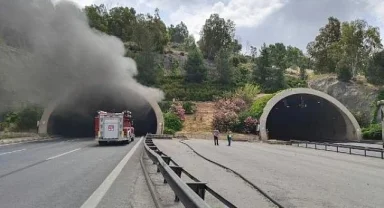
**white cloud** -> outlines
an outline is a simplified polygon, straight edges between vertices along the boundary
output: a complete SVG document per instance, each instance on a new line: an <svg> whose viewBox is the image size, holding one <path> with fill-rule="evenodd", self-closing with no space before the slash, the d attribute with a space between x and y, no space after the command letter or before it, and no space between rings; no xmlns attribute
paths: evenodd
<svg viewBox="0 0 384 208"><path fill-rule="evenodd" d="M279 9L284 6L285 0L261 0L257 1L253 0L231 0L226 4L221 1L215 3L209 4L202 2L198 4L191 7L181 6L174 12L170 15L170 19L172 23L176 24L181 20L186 23L190 31L195 37L197 40L199 37L199 33L207 18L213 13L218 13L222 18L230 19L234 21L237 27L255 27L262 23L265 19Z"/></svg>
<svg viewBox="0 0 384 208"><path fill-rule="evenodd" d="M300 48L305 49L306 44L314 39L320 27L325 25L329 16L333 16L343 21L349 21L358 18L363 18L367 20L369 24L380 27L383 38L384 30L384 0L71 0L82 6L92 4L99 4L103 3L110 7L117 5L133 7L140 13L153 12L155 8L159 8L162 17L166 24L178 24L181 20L187 25L190 32L198 39L200 30L208 17L213 13L217 13L223 18L233 20L237 27L237 35L243 39L243 44L248 41L255 46L259 46L264 42L268 43L281 42L294 45Z"/></svg>

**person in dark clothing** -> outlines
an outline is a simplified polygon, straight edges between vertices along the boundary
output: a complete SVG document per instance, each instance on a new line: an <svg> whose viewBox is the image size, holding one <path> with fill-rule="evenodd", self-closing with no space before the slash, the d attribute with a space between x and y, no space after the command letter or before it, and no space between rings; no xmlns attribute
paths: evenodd
<svg viewBox="0 0 384 208"><path fill-rule="evenodd" d="M232 133L233 132L229 131L227 137L228 142L228 146L231 146L232 137Z"/></svg>
<svg viewBox="0 0 384 208"><path fill-rule="evenodd" d="M214 138L214 145L216 146L217 145L218 147L219 143L218 144L219 131L218 130L214 130L213 134Z"/></svg>

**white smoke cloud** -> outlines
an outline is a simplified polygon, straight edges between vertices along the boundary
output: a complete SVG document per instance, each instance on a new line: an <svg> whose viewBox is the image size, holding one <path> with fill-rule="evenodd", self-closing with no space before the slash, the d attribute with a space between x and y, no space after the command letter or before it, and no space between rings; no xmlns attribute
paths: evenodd
<svg viewBox="0 0 384 208"><path fill-rule="evenodd" d="M45 105L49 102L65 94L69 91L76 89L80 91L87 86L98 85L118 85L128 90L134 90L140 94L155 100L161 100L164 96L160 90L146 87L139 84L133 77L138 73L135 62L130 58L124 57L125 51L123 43L117 38L100 33L90 28L85 15L76 4L65 1L53 2L49 0L0 0L0 36L4 41L21 48L26 48L28 52L11 52L12 50L4 46L0 46L0 72L4 77L1 86L12 93L12 101L29 101ZM0 93L0 99L5 99ZM6 99L11 99L9 95Z"/></svg>

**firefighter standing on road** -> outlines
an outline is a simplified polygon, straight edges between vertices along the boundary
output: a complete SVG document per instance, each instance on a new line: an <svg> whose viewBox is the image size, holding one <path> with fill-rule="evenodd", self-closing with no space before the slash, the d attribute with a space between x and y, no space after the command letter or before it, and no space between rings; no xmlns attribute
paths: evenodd
<svg viewBox="0 0 384 208"><path fill-rule="evenodd" d="M214 130L213 134L214 138L214 142L215 146L217 145L218 146L219 145L218 140L219 134L219 130Z"/></svg>

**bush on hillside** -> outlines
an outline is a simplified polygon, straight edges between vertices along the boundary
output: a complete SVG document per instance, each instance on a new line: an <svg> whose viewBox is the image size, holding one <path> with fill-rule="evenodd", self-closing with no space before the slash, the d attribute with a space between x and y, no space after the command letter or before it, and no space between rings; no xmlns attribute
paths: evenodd
<svg viewBox="0 0 384 208"><path fill-rule="evenodd" d="M170 101L163 101L158 103L160 108L163 113L165 113L169 111L172 104L172 102Z"/></svg>
<svg viewBox="0 0 384 208"><path fill-rule="evenodd" d="M196 110L196 105L193 103L189 101L183 103L183 107L185 111L185 114L194 114Z"/></svg>
<svg viewBox="0 0 384 208"><path fill-rule="evenodd" d="M270 94L259 98L253 103L250 109L250 113L253 118L260 118L263 112L264 108L269 100L276 95L274 94Z"/></svg>
<svg viewBox="0 0 384 208"><path fill-rule="evenodd" d="M216 111L213 118L213 124L212 124L214 128L219 130L220 131L229 131L227 130L237 131L237 129L241 128L239 123L239 118L238 114L246 109L246 105L245 101L239 98L233 98L231 99L222 99L218 100L215 104Z"/></svg>
<svg viewBox="0 0 384 208"><path fill-rule="evenodd" d="M308 86L307 81L302 79L296 78L291 76L287 76L286 79L287 84L289 88L307 88Z"/></svg>
<svg viewBox="0 0 384 208"><path fill-rule="evenodd" d="M222 132L225 132L234 128L237 124L238 120L238 116L235 112L231 111L219 111L215 112L213 120L213 124L212 124L214 128Z"/></svg>
<svg viewBox="0 0 384 208"><path fill-rule="evenodd" d="M3 121L1 124L1 130L8 131L26 131L35 130L36 128L37 121L41 118L43 111L41 107L33 105L29 105L20 109L7 112L3 115Z"/></svg>
<svg viewBox="0 0 384 208"><path fill-rule="evenodd" d="M251 84L247 84L243 87L239 88L235 91L235 96L240 98L242 99L248 104L252 103L253 101L260 92L261 91L259 86Z"/></svg>
<svg viewBox="0 0 384 208"><path fill-rule="evenodd" d="M168 134L173 135L177 132L175 130L167 128L165 128L163 132L164 134Z"/></svg>
<svg viewBox="0 0 384 208"><path fill-rule="evenodd" d="M164 131L167 130L180 131L182 128L183 127L182 122L179 117L175 114L171 112L169 112L164 114Z"/></svg>
<svg viewBox="0 0 384 208"><path fill-rule="evenodd" d="M382 138L382 129L381 124L371 124L371 125L367 127L362 129L362 134L364 139L371 140L381 140Z"/></svg>
<svg viewBox="0 0 384 208"><path fill-rule="evenodd" d="M353 75L350 69L349 63L345 59L341 59L343 60L340 60L336 67L336 71L338 80L345 82L346 82L350 81Z"/></svg>
<svg viewBox="0 0 384 208"><path fill-rule="evenodd" d="M181 103L177 102L176 102L172 103L172 104L170 108L170 112L171 112L179 117L180 120L183 121L185 120L185 111Z"/></svg>

